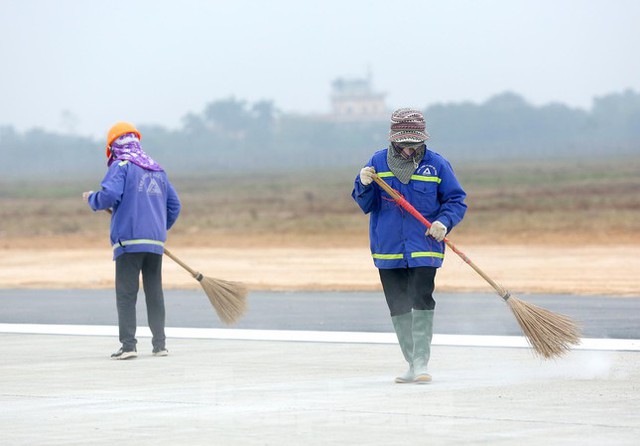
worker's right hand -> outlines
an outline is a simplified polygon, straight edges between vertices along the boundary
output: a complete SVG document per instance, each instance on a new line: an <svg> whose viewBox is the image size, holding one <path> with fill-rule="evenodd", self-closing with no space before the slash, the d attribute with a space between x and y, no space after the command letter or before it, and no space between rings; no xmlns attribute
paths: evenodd
<svg viewBox="0 0 640 446"><path fill-rule="evenodd" d="M370 185L373 181L373 174L375 174L375 169L372 167L365 167L363 168L362 168L359 175L360 177L360 181L362 185L366 186Z"/></svg>
<svg viewBox="0 0 640 446"><path fill-rule="evenodd" d="M86 191L85 193L84 191L82 195L83 201L88 202L89 196L95 191Z"/></svg>

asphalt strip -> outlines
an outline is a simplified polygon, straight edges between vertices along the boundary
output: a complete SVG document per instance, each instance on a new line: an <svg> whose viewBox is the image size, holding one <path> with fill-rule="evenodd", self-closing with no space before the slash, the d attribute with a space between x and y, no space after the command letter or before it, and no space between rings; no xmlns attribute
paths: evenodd
<svg viewBox="0 0 640 446"><path fill-rule="evenodd" d="M166 337L188 339L210 339L295 342L340 343L396 344L397 340L395 333L322 331L280 330L225 329L166 327ZM67 325L45 324L12 324L0 323L0 333L93 336L118 336L118 327L103 325ZM434 334L432 344L439 346L530 348L524 336L457 335L445 334ZM581 344L573 348L577 350L640 351L640 339L613 339L583 338ZM152 337L148 327L139 327L137 333L138 337Z"/></svg>

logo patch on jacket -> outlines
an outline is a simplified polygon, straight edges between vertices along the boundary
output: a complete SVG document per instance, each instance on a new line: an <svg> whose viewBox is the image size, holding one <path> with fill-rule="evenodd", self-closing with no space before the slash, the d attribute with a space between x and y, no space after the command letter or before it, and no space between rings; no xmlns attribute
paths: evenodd
<svg viewBox="0 0 640 446"><path fill-rule="evenodd" d="M145 173L140 179L138 185L138 192L145 192L149 195L154 195L163 196L163 190L155 179L162 181L161 174L157 173Z"/></svg>
<svg viewBox="0 0 640 446"><path fill-rule="evenodd" d="M147 188L147 194L150 195L162 195L162 191L161 189L155 180L155 179L152 178L149 183L149 185Z"/></svg>
<svg viewBox="0 0 640 446"><path fill-rule="evenodd" d="M423 164L418 167L416 171L417 176L418 175L429 176L437 176L438 174L437 170L434 166L426 164Z"/></svg>

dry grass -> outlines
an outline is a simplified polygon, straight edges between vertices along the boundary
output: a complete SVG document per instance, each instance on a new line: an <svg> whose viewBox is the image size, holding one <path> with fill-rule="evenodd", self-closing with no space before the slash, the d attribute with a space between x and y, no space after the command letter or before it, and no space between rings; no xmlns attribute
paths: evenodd
<svg viewBox="0 0 640 446"><path fill-rule="evenodd" d="M477 233L479 228L486 228L489 236L493 240L517 238L524 242L531 239L544 240L551 231L553 240L562 242L564 238L571 243L578 239L587 239L597 243L609 241L639 240L640 218L640 177L636 174L640 168L640 161L629 161L606 165L601 164L548 166L529 168L516 177L510 176L505 172L477 171L477 182L471 179L473 186L468 199L469 211L462 225L458 228L457 233ZM487 181L495 174L495 182Z"/></svg>
<svg viewBox="0 0 640 446"><path fill-rule="evenodd" d="M605 165L601 163L586 164L499 166L461 166L456 171L468 194L468 211L464 221L455 229L455 240L461 242L574 243L587 240L593 244L610 241L638 243L640 238L640 193L639 160L627 160ZM350 197L354 171L319 173L316 180L300 174L264 174L252 176L225 176L173 179L183 201L183 212L178 223L171 232L172 244L209 247L259 244L289 246L293 244L324 247L327 239L340 246L360 246L367 241L367 220ZM0 196L0 246L10 247L43 239L65 240L85 246L103 242L108 230L108 216L90 212L80 198L83 190L95 188L100 179L89 182L71 181L35 187L33 183L3 184Z"/></svg>

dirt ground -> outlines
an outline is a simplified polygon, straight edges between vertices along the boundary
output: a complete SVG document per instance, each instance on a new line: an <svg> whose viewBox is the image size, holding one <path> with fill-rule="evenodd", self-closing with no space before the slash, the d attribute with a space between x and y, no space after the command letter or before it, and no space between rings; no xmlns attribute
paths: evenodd
<svg viewBox="0 0 640 446"><path fill-rule="evenodd" d="M185 235L169 241L167 247L190 266L208 276L245 282L253 290L380 290L378 275L369 253L366 234L334 235L293 234L240 236L221 233L195 236ZM470 238L453 242L492 278L514 293L549 293L594 295L640 296L640 241L619 238L607 243L596 243L587 236L577 235L570 239L532 240L510 239L497 242ZM29 238L5 239L0 246L0 288L112 288L114 268L108 243L102 237L73 235ZM454 253L449 250L443 266L436 277L439 291L469 291L492 292L492 288ZM169 259L165 257L164 280L166 288L198 288L198 284L191 276ZM207 242L203 247L203 237Z"/></svg>
<svg viewBox="0 0 640 446"><path fill-rule="evenodd" d="M559 293L640 296L640 182L637 157L605 163L601 160L507 164L471 164L459 171L467 192L468 213L452 233L452 241L488 275L514 293ZM368 249L368 220L350 196L354 172L333 172L318 183L296 172L238 177L234 175L184 178L176 182L184 208L178 223L170 230L167 247L189 265L208 276L241 281L258 290L380 290L378 275ZM68 182L0 184L0 287L112 288L114 270L108 238L109 218L101 213L92 213L81 199L84 181L70 178ZM492 287L450 250L436 280L439 291L493 291ZM166 288L199 288L197 281L169 259L165 259L164 280Z"/></svg>

